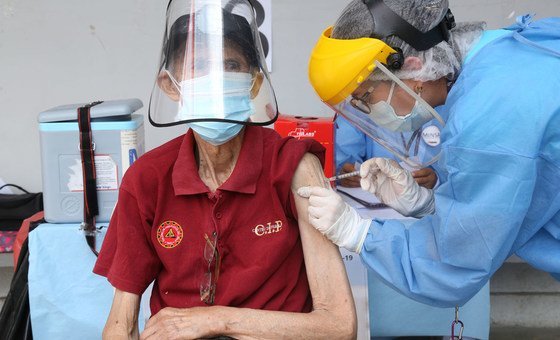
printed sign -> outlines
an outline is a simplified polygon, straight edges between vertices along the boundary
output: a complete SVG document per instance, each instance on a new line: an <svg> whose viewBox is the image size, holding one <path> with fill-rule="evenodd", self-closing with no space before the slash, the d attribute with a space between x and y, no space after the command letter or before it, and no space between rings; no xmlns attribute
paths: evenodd
<svg viewBox="0 0 560 340"><path fill-rule="evenodd" d="M123 176L126 171L134 162L137 158L143 154L144 147L142 143L144 140L142 133L143 133L143 129L138 129L136 130L123 130L120 135L121 141L121 154L122 170Z"/></svg>
<svg viewBox="0 0 560 340"><path fill-rule="evenodd" d="M272 16L271 9L271 0L254 0L250 2L254 5L254 7L257 25L259 29L259 34L265 57L268 70L270 73L272 70L272 29L271 20Z"/></svg>
<svg viewBox="0 0 560 340"><path fill-rule="evenodd" d="M369 315L367 269L360 260L360 256L341 247L340 252L345 266L355 303L356 310L358 318L358 333L357 339L370 339Z"/></svg>
<svg viewBox="0 0 560 340"><path fill-rule="evenodd" d="M115 161L111 157L110 155L95 155L96 187L98 191L118 190L118 167ZM67 185L69 191L76 192L83 191L83 179L81 159L76 159L74 165L70 166L70 170L69 179Z"/></svg>

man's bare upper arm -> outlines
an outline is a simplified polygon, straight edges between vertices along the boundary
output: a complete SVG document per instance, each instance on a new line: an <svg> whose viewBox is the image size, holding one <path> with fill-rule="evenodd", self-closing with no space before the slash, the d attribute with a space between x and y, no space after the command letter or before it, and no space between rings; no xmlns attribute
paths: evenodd
<svg viewBox="0 0 560 340"><path fill-rule="evenodd" d="M313 298L314 308L331 307L333 303L347 303L347 312L352 313L354 307L349 284L347 278L345 269L337 246L332 243L311 225L308 218L308 199L300 197L297 193L297 189L303 186L319 186L327 188L330 184L326 180L320 163L317 157L308 153L302 158L292 181L292 190L298 215L298 221L309 283Z"/></svg>
<svg viewBox="0 0 560 340"><path fill-rule="evenodd" d="M298 221L300 225L300 233L304 233L306 234L310 231L314 236L322 235L309 224L308 211L308 199L302 197L297 194L297 190L301 187L308 186L318 186L327 188L329 184L324 176L323 170L318 158L314 155L309 153L306 153L300 162L293 177L291 190L293 194L298 216Z"/></svg>

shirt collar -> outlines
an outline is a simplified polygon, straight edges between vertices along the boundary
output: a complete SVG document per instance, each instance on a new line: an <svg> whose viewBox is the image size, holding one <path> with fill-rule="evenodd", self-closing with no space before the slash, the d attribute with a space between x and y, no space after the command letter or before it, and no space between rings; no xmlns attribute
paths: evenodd
<svg viewBox="0 0 560 340"><path fill-rule="evenodd" d="M263 142L262 129L252 126L246 126L243 138L243 143L234 170L228 179L217 189L243 193L255 194L257 182L262 170ZM172 182L175 195L191 195L205 193L209 193L209 188L203 183L198 174L198 165L195 158L194 149L196 146L192 130L189 130L185 135L172 171Z"/></svg>

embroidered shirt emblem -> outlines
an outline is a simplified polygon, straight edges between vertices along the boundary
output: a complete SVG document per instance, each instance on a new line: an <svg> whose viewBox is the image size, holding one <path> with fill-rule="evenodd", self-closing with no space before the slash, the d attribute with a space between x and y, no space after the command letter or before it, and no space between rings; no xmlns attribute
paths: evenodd
<svg viewBox="0 0 560 340"><path fill-rule="evenodd" d="M254 233L259 237L264 235L276 233L280 232L282 229L282 225L283 225L281 220L278 220L273 223L274 222L269 222L266 224L260 224L253 228L252 231Z"/></svg>
<svg viewBox="0 0 560 340"><path fill-rule="evenodd" d="M157 239L160 245L165 248L170 249L175 247L182 241L183 237L183 231L181 226L177 222L173 221L166 221L161 223L157 231Z"/></svg>

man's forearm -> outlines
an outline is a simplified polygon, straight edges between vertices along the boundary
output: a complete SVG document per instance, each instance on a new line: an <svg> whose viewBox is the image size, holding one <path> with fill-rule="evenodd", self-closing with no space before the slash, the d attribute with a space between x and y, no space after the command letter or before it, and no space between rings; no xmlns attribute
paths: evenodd
<svg viewBox="0 0 560 340"><path fill-rule="evenodd" d="M102 338L105 340L115 340L119 339L128 340L138 340L139 338L138 328L137 325L129 324L118 323L110 325L107 324L104 329Z"/></svg>
<svg viewBox="0 0 560 340"><path fill-rule="evenodd" d="M356 335L354 314L352 310L347 311L343 308L339 308L335 311L319 309L309 313L298 313L282 312L226 307L215 307L214 314L221 322L215 324L217 328L213 330L214 334L226 335L238 339L268 339L291 338L318 339L354 339Z"/></svg>
<svg viewBox="0 0 560 340"><path fill-rule="evenodd" d="M109 340L118 339L129 339L136 340L139 338L138 323L138 318L140 297L137 295L121 291L117 289L115 293L111 310L103 331L103 339Z"/></svg>

